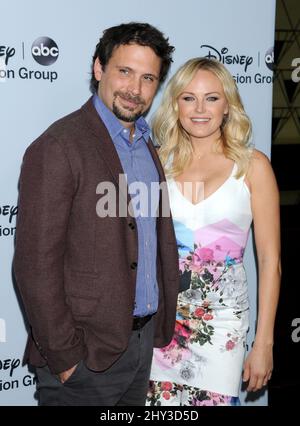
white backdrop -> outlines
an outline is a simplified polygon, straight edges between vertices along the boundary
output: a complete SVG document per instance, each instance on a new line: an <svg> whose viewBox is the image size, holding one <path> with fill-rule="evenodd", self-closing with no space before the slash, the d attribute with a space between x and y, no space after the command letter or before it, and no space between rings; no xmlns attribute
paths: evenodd
<svg viewBox="0 0 300 426"><path fill-rule="evenodd" d="M148 22L162 30L176 48L171 73L190 57L213 55L226 64L237 80L246 110L253 122L254 132L254 142L257 148L269 155L271 142L272 68L272 49L274 37L275 0L209 0L185 0L184 2L173 0L116 0L109 2L98 0L52 0L46 3L35 0L15 1L0 1L1 24L0 29L0 231L0 405L35 405L36 401L33 396L35 389L33 376L21 364L26 338L26 329L12 280L11 270L18 196L17 185L23 153L28 145L55 120L81 106L89 96L90 65L94 49L103 30L108 27L122 22L137 21ZM246 266L249 283L251 306L251 326L247 341L250 346L253 340L256 311L256 272L251 238L246 251ZM241 392L242 405L267 405L266 393L252 401L245 392ZM39 57L37 47L41 46L40 36L54 40L51 52L44 48ZM159 93L149 114L157 107L160 97ZM47 61L53 57L53 64L43 65L38 62ZM31 55L34 42L36 56Z"/></svg>

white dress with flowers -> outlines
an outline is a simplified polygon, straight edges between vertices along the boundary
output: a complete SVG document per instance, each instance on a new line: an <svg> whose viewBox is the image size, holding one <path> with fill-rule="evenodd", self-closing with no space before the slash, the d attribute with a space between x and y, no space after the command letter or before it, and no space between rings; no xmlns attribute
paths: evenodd
<svg viewBox="0 0 300 426"><path fill-rule="evenodd" d="M168 180L170 201L180 259L181 286L178 299L176 325L173 339L167 347L154 349L153 363L150 377L151 385L147 401L147 405L233 405L238 396L245 351L249 309L247 283L243 262L243 256L252 220L252 216L249 190L243 178L235 179L237 167L234 163L231 175L212 195L195 205L185 198L174 180ZM186 399L183 395L186 390Z"/></svg>

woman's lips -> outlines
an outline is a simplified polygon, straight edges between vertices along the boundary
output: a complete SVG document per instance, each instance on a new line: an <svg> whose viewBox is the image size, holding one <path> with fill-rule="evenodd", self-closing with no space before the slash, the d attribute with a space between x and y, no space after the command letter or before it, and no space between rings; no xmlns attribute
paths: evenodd
<svg viewBox="0 0 300 426"><path fill-rule="evenodd" d="M195 123L205 123L209 122L210 118L191 118L191 121Z"/></svg>

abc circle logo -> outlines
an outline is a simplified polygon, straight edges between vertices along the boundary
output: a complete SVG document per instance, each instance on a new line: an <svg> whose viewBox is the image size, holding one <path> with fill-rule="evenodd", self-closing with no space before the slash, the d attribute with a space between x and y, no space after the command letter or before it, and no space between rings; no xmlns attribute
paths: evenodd
<svg viewBox="0 0 300 426"><path fill-rule="evenodd" d="M46 37L40 37L34 41L32 45L31 50L32 55L36 62L40 64L45 66L52 65L57 59L59 55L59 50L57 45L53 39Z"/></svg>
<svg viewBox="0 0 300 426"><path fill-rule="evenodd" d="M267 67L272 71L274 66L274 48L272 47L266 52L265 57L265 62Z"/></svg>

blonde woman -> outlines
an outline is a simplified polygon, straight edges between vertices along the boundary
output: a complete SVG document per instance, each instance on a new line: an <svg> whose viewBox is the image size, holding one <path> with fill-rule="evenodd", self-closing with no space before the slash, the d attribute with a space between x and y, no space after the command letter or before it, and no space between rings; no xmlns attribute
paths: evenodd
<svg viewBox="0 0 300 426"><path fill-rule="evenodd" d="M241 379L247 383L247 391L255 391L266 385L271 376L273 365L272 349L274 323L279 293L280 273L279 197L275 178L268 158L250 145L251 124L244 110L235 81L225 67L217 61L204 58L196 58L190 60L181 67L169 82L154 121L154 135L160 146L160 156L167 176L171 208L179 252L181 284L178 300L176 324L173 339L168 346L154 351L147 405L239 405L238 395ZM244 361L249 308L247 284L243 263L243 256L252 220L254 229L259 271L259 307L255 340L251 351Z"/></svg>

